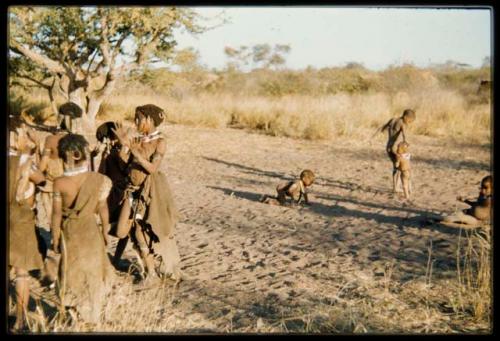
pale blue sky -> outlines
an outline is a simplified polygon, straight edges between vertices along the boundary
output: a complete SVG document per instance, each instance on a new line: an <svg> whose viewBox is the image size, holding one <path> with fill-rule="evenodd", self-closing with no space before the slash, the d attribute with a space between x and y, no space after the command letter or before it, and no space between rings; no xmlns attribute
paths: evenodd
<svg viewBox="0 0 500 341"><path fill-rule="evenodd" d="M474 67L481 66L484 56L491 56L491 11L487 9L442 9L422 8L416 9L394 8L286 7L196 7L197 12L206 17L211 17L224 11L225 16L231 22L195 37L182 33L177 35L179 48L192 47L200 52L201 63L211 68L223 68L228 61L224 53L224 46L238 47L242 45L251 46L262 43L275 44L290 44L291 50L288 56L286 66L290 68L301 69L310 65L316 68L335 66L342 66L351 61L363 63L366 67L376 70L385 69L388 65L408 62L424 67L432 63L442 63L451 60L469 64Z"/></svg>

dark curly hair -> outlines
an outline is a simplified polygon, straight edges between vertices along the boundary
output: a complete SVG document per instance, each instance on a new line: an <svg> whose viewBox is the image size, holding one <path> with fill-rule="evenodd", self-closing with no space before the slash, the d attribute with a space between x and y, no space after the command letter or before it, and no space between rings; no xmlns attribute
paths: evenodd
<svg viewBox="0 0 500 341"><path fill-rule="evenodd" d="M117 138L115 134L112 130L112 129L116 129L116 123L112 121L109 121L102 124L97 128L96 133L96 138L99 142L103 142L105 138L107 138L111 140L117 140Z"/></svg>
<svg viewBox="0 0 500 341"><path fill-rule="evenodd" d="M150 117L153 119L155 127L159 126L163 121L165 118L165 114L163 110L159 107L155 105L151 104L136 107L135 115L135 119L138 119L139 115L142 115L146 117Z"/></svg>
<svg viewBox="0 0 500 341"><path fill-rule="evenodd" d="M80 155L79 161L86 160L86 155L85 150L88 145L88 143L85 138L81 135L77 134L67 134L59 140L58 145L58 156L65 162L67 162L67 152L73 152Z"/></svg>
<svg viewBox="0 0 500 341"><path fill-rule="evenodd" d="M69 102L62 104L59 108L59 114L62 115L69 116L72 118L78 118L82 117L83 113L82 108L75 103L73 102Z"/></svg>

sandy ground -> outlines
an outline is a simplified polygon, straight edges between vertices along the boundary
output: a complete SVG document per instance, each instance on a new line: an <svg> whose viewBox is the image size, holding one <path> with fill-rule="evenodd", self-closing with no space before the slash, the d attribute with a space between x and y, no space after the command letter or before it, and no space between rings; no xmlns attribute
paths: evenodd
<svg viewBox="0 0 500 341"><path fill-rule="evenodd" d="M477 196L480 179L490 172L490 146L448 144L434 138L408 136L411 147L413 175L413 202L406 204L401 196L391 194L391 166L384 150L384 136L380 136L370 145L362 141L314 142L267 136L236 129L213 129L168 125L162 129L167 137L167 154L162 166L167 175L182 217L177 227L176 236L181 256L184 279L177 288L167 316L174 314L178 320L175 332L304 332L315 320L316 331L333 331L336 326L321 328L321 308L345 305L349 296L351 312L357 301L350 294L362 283L381 283L388 278L399 285L424 278L428 272L429 250L433 261L432 279L436 280L455 277L458 230L424 224L422 216L431 213L451 212L467 207L455 200L457 195ZM274 195L276 184L285 179L292 179L307 167L315 172L317 180L310 190L311 206L281 207L262 204L258 199L265 194ZM133 254L128 247L124 257L133 261ZM382 331L389 332L399 330L389 325ZM421 330L416 320L415 331Z"/></svg>

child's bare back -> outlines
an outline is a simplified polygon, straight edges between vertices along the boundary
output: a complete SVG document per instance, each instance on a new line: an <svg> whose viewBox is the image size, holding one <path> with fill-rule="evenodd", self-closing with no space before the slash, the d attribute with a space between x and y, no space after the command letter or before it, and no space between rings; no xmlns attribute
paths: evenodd
<svg viewBox="0 0 500 341"><path fill-rule="evenodd" d="M309 204L308 196L306 188L312 185L315 179L315 176L313 172L309 170L305 170L300 173L300 178L296 180L280 183L276 188L277 194L277 198L270 197L266 195L261 200L261 202L273 205L287 205L287 197L291 199L292 204L299 204L303 197L305 204Z"/></svg>

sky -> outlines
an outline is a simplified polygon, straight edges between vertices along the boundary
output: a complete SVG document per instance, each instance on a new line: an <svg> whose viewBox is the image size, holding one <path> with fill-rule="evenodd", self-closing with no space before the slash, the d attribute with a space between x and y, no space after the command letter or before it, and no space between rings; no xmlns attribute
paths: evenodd
<svg viewBox="0 0 500 341"><path fill-rule="evenodd" d="M223 69L229 61L224 53L224 46L236 48L243 45L250 46L258 44L288 44L292 48L287 56L285 66L292 69L303 69L309 66L316 68L342 66L350 62L362 63L366 67L373 70L380 70L392 65L410 63L420 67L442 63L451 60L479 68L486 56L491 56L491 13L490 9L382 8L297 7L193 7L199 14L207 18L213 18L221 13L229 22L194 37L187 33L177 32L178 49L191 47L199 52L201 63L209 68ZM211 25L221 19L210 19L206 22Z"/></svg>

